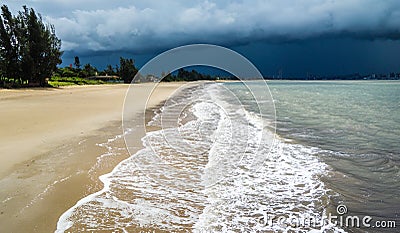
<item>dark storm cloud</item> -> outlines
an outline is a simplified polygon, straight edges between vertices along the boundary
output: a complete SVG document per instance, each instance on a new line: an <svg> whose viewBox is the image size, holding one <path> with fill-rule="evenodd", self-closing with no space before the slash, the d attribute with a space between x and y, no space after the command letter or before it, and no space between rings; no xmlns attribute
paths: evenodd
<svg viewBox="0 0 400 233"><path fill-rule="evenodd" d="M266 76L270 77L277 76L281 71L285 77L305 77L308 75L318 75L323 76L328 75L343 75L355 73L360 73L362 74L400 72L400 45L399 41L389 40L363 40L347 38L319 38L317 39L310 39L293 43L254 43L247 45L234 47L233 49L240 53L245 55Z"/></svg>
<svg viewBox="0 0 400 233"><path fill-rule="evenodd" d="M290 0L248 1L158 1L154 0L146 1L100 1L90 0L86 1L68 0L34 0L30 1L5 1L14 11L24 4L36 9L41 12L45 19L56 26L57 33L63 42L63 49L67 51L77 51L89 53L96 51L133 51L137 53L144 53L190 43L214 43L224 45L237 45L244 44L254 41L268 41L272 42L293 41L319 37L352 37L366 39L388 38L396 40L400 38L400 1L394 0L383 1L379 0L304 0L294 1Z"/></svg>

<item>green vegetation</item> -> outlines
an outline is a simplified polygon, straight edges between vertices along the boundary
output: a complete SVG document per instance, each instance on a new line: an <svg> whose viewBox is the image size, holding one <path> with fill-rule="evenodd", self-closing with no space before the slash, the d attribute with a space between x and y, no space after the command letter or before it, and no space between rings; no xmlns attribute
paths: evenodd
<svg viewBox="0 0 400 233"><path fill-rule="evenodd" d="M136 67L135 68L133 59L125 59L121 57L120 60L120 67L119 72L120 76L124 82L125 83L131 83L131 82L138 71Z"/></svg>
<svg viewBox="0 0 400 233"><path fill-rule="evenodd" d="M74 85L94 85L107 83L107 82L100 80L93 80L84 78L76 77L61 77L53 76L48 82L49 86L54 87L58 87Z"/></svg>
<svg viewBox="0 0 400 233"><path fill-rule="evenodd" d="M32 8L28 9L25 5L22 11L19 11L17 16L13 16L6 5L1 6L0 29L0 87L40 86L46 86L46 81L57 69L57 65L61 63L61 42L56 36L54 26L49 24L45 25L42 20L41 16L37 14Z"/></svg>
<svg viewBox="0 0 400 233"><path fill-rule="evenodd" d="M176 74L170 74L166 75L164 79L162 81L166 82L181 81L190 81L209 80L236 80L236 78L232 76L228 77L220 77L215 75L205 74L200 73L195 70L188 71L182 68L178 70Z"/></svg>
<svg viewBox="0 0 400 233"><path fill-rule="evenodd" d="M84 65L82 70L80 67L81 66L79 57L75 56L74 61L75 68L71 66L69 67L58 68L53 74L48 83L51 86L81 85L88 85L110 83L122 83L120 82L129 83L132 81L138 70L134 65L133 59L120 58L120 66L112 67L111 65L107 65L103 71L100 71L95 67L88 63Z"/></svg>

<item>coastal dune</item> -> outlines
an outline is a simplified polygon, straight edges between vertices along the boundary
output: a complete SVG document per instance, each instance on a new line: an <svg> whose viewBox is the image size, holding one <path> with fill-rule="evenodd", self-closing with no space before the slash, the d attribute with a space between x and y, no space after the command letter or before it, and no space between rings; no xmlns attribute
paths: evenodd
<svg viewBox="0 0 400 233"><path fill-rule="evenodd" d="M0 90L0 151L0 224L5 232L54 232L57 220L60 215L78 200L89 193L101 188L101 182L97 179L99 175L109 172L120 161L130 155L125 151L119 156L109 161L89 177L88 172L98 160L98 156L105 153L105 149L96 145L122 133L121 125L122 111L125 95L129 85L117 85L79 86L51 89ZM185 83L160 83L147 104L148 108L155 107ZM144 114L143 104L154 85L153 83L138 84L135 95L138 99L137 106L130 106L130 110L138 114ZM138 149L141 145L141 135L137 136ZM121 145L124 141L119 137Z"/></svg>

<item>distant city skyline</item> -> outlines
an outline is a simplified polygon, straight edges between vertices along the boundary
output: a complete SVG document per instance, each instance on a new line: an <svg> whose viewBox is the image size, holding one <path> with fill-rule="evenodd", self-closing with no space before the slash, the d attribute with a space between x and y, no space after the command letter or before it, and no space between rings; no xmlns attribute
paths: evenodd
<svg viewBox="0 0 400 233"><path fill-rule="evenodd" d="M325 75L360 73L381 73L398 72L400 65L400 1L363 1L332 1L328 0L318 1L254 1L250 2L225 0L216 2L210 1L174 1L162 2L153 0L147 1L132 1L124 0L116 2L91 0L87 1L65 0L55 1L47 0L35 1L23 0L13 1L7 0L3 2L15 13L25 5L32 7L43 16L44 20L55 25L57 34L62 41L64 53L62 67L73 63L74 56L79 56L82 64L89 63L101 69L108 64L118 64L120 56L134 58L138 68L159 53L178 46L195 43L208 43L228 47L247 57L266 76L278 75L304 77L308 74Z"/></svg>

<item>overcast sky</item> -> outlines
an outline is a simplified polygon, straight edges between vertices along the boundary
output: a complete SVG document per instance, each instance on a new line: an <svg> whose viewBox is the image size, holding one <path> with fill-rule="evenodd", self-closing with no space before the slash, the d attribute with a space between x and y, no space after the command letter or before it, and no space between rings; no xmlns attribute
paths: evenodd
<svg viewBox="0 0 400 233"><path fill-rule="evenodd" d="M5 3L15 12L25 5L32 7L43 16L45 20L55 25L57 34L62 41L62 47L65 52L64 65L70 64L74 55L80 56L82 63L90 62L101 68L108 63L117 64L119 55L134 57L139 66L160 52L181 45L196 43L210 43L229 47L241 53L248 58L266 75L274 75L281 68L285 75L301 76L310 73L319 74L385 72L393 71L400 72L400 1L396 0L264 0L223 0L219 1L187 0L162 1L158 0L117 1L86 0L6 0Z"/></svg>

